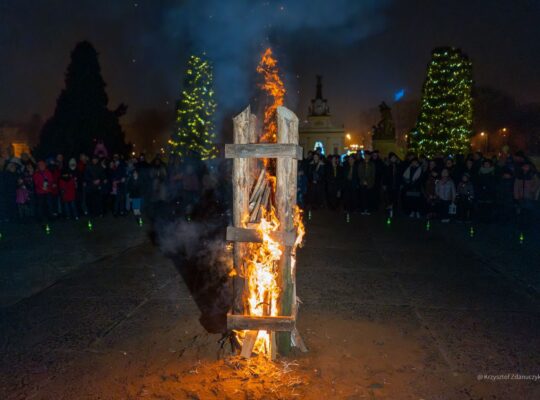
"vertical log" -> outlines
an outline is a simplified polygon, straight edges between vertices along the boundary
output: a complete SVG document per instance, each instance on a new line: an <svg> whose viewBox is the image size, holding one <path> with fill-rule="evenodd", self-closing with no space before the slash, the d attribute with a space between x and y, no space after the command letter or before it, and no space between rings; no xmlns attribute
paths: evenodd
<svg viewBox="0 0 540 400"><path fill-rule="evenodd" d="M233 223L235 227L244 227L244 221L247 217L249 204L250 174L250 159L235 158L233 161ZM243 266L243 256L246 250L246 243L234 242L234 266L236 274L233 279L233 299L232 310L233 314L244 314L244 308L245 272ZM249 143L250 135L250 118L251 120L250 105L233 119L234 135L234 143L239 144L245 144Z"/></svg>
<svg viewBox="0 0 540 400"><path fill-rule="evenodd" d="M290 158L278 158L276 164L276 176L277 180L276 189L276 206L278 217L280 221L280 229L286 231L290 231L294 229L294 208L296 204L297 180L297 160ZM284 316L288 316L292 315L296 300L294 297L294 280L292 276L291 261L292 246L284 246L283 252L280 262L281 310L280 314ZM298 118L293 112L284 107L278 107L277 114L277 122L278 126L277 143L291 143L298 144ZM277 332L277 346L280 354L286 355L290 352L291 344L291 332Z"/></svg>

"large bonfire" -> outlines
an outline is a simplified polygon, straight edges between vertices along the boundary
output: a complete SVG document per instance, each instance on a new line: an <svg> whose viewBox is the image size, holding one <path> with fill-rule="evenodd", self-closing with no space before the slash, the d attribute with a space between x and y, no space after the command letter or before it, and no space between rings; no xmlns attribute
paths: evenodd
<svg viewBox="0 0 540 400"><path fill-rule="evenodd" d="M246 216L246 225L257 229L263 241L259 243L250 243L247 248L247 255L245 261L245 273L247 285L247 294L245 314L259 317L280 315L281 307L280 302L279 261L283 254L282 244L277 241L273 233L278 231L280 224L274 205L276 184L275 167L270 160L265 159L263 163L263 169L257 181L252 190L251 199L255 198L257 193L265 193L258 197L263 199L250 204L251 214ZM257 69L262 78L261 89L265 92L267 101L265 106L263 131L259 138L260 142L271 143L277 143L277 120L276 116L278 107L283 105L286 91L278 69L277 61L269 47L263 54ZM260 330L255 341L254 352L270 356L273 344L268 331ZM294 269L297 246L302 242L304 232L300 209L296 206L294 221L296 233L296 239L291 254L291 265ZM244 331L242 336L246 335L248 331Z"/></svg>

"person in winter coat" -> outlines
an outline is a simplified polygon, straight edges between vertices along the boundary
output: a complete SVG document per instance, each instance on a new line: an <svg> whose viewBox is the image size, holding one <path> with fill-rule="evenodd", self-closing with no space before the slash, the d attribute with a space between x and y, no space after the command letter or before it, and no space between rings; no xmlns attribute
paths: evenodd
<svg viewBox="0 0 540 400"><path fill-rule="evenodd" d="M119 156L115 154L113 158L113 164L111 167L111 176L112 186L111 193L114 197L113 211L113 215L117 216L120 215L125 215L126 211L126 183L127 173L125 163L121 160Z"/></svg>
<svg viewBox="0 0 540 400"><path fill-rule="evenodd" d="M70 173L69 170L64 170L59 180L59 189L65 215L68 219L72 218L78 221L78 214L76 200L76 180L75 176Z"/></svg>
<svg viewBox="0 0 540 400"><path fill-rule="evenodd" d="M20 220L25 220L31 216L30 199L30 192L27 187L25 181L22 176L17 179L16 200Z"/></svg>
<svg viewBox="0 0 540 400"><path fill-rule="evenodd" d="M497 215L502 222L510 222L515 216L515 210L514 189L515 191L514 177L511 169L507 167L502 170L501 178L497 184L496 189L496 203Z"/></svg>
<svg viewBox="0 0 540 400"><path fill-rule="evenodd" d="M482 161L482 165L478 172L475 190L478 207L478 215L480 220L484 222L491 222L492 218L496 189L497 179L495 175L495 171L493 166L491 160L486 159Z"/></svg>
<svg viewBox="0 0 540 400"><path fill-rule="evenodd" d="M13 161L8 161L5 170L0 172L0 220L9 221L17 219L18 212L16 198L18 176L17 175L17 166Z"/></svg>
<svg viewBox="0 0 540 400"><path fill-rule="evenodd" d="M310 208L316 209L324 205L325 174L325 164L318 153L313 153L313 159L308 166L308 171L307 175L308 179L308 204Z"/></svg>
<svg viewBox="0 0 540 400"><path fill-rule="evenodd" d="M474 186L470 180L470 176L467 172L462 175L461 181L458 183L456 199L457 211L457 217L458 221L465 222L470 222L472 218L472 214L474 197Z"/></svg>
<svg viewBox="0 0 540 400"><path fill-rule="evenodd" d="M342 168L339 164L339 156L337 155L330 158L330 162L327 166L326 172L327 194L327 202L330 209L334 210L338 208L341 196L342 188Z"/></svg>
<svg viewBox="0 0 540 400"><path fill-rule="evenodd" d="M103 216L103 210L102 193L103 187L106 183L106 177L105 172L98 159L97 156L93 156L92 159L91 164L86 166L85 171L85 175L86 189L89 211L93 216Z"/></svg>
<svg viewBox="0 0 540 400"><path fill-rule="evenodd" d="M48 164L52 179L50 186L49 207L51 211L53 217L57 217L58 215L62 213L62 209L58 186L58 181L61 174L61 170L58 163L55 159L49 159ZM62 161L62 158L59 159Z"/></svg>
<svg viewBox="0 0 540 400"><path fill-rule="evenodd" d="M375 165L371 160L371 153L366 151L363 158L358 165L358 174L360 198L360 210L362 215L369 215L374 208L374 191L376 174Z"/></svg>
<svg viewBox="0 0 540 400"><path fill-rule="evenodd" d="M384 170L382 181L382 189L384 194L386 207L391 218L393 216L397 209L399 201L399 194L402 176L400 164L400 160L394 152L389 153L388 162Z"/></svg>
<svg viewBox="0 0 540 400"><path fill-rule="evenodd" d="M450 217L449 210L451 205L455 203L456 192L455 185L453 181L450 177L450 173L448 169L444 168L441 172L441 178L436 183L435 191L438 200L439 210L439 215L442 217L441 222L446 223L450 222Z"/></svg>
<svg viewBox="0 0 540 400"><path fill-rule="evenodd" d="M36 215L39 222L45 222L51 213L49 206L51 202L49 199L51 194L51 183L53 180L52 174L47 168L45 161L39 160L37 165L37 169L33 176L35 194L36 204Z"/></svg>
<svg viewBox="0 0 540 400"><path fill-rule="evenodd" d="M135 217L141 217L142 201L143 189L142 185L142 181L139 176L138 170L134 170L131 175L127 182L127 192L131 201L131 208Z"/></svg>
<svg viewBox="0 0 540 400"><path fill-rule="evenodd" d="M34 185L33 176L35 172L35 164L31 163L27 163L24 167L22 172L21 177L28 193L29 198L27 212L29 213L29 217L35 217L35 192Z"/></svg>
<svg viewBox="0 0 540 400"><path fill-rule="evenodd" d="M357 208L358 204L358 192L359 188L358 175L358 170L356 167L356 160L351 154L347 159L344 167L343 176L343 202L344 210L348 213L354 212Z"/></svg>
<svg viewBox="0 0 540 400"><path fill-rule="evenodd" d="M410 213L410 217L420 218L421 197L422 177L422 169L417 158L413 157L409 165L405 170L402 177L403 177L404 203L406 211Z"/></svg>
<svg viewBox="0 0 540 400"><path fill-rule="evenodd" d="M380 154L378 150L374 150L371 155L371 161L375 168L375 175L374 184L372 190L372 210L377 211L381 202L381 195L383 183L383 180L386 168L385 162L381 159Z"/></svg>
<svg viewBox="0 0 540 400"><path fill-rule="evenodd" d="M76 170L77 192L77 199L79 211L85 215L88 215L87 196L87 183L85 177L86 169L88 161L88 157L83 152L79 156L79 160L76 164ZM70 170L73 170L73 164L71 159L69 165Z"/></svg>
<svg viewBox="0 0 540 400"><path fill-rule="evenodd" d="M521 170L517 175L514 184L514 198L518 205L520 214L524 220L528 217L533 216L534 210L534 206L538 199L540 187L540 180L537 173L534 170L530 162L524 162L521 166Z"/></svg>
<svg viewBox="0 0 540 400"><path fill-rule="evenodd" d="M429 174L425 180L423 187L423 193L425 201L426 207L426 216L428 219L432 219L436 216L438 211L439 211L437 194L436 193L436 184L439 179L439 175L436 169L431 169Z"/></svg>

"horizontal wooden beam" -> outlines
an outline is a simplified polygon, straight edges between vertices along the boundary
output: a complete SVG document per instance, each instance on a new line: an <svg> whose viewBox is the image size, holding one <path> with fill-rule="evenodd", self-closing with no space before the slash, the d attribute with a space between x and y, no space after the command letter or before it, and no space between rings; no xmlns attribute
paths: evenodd
<svg viewBox="0 0 540 400"><path fill-rule="evenodd" d="M301 147L295 144L281 143L283 144L271 143L265 143L261 144L225 144L225 158L291 158L299 160L302 159L303 151Z"/></svg>
<svg viewBox="0 0 540 400"><path fill-rule="evenodd" d="M292 331L295 327L295 318L291 316L282 316L274 317L268 316L264 317L244 315L227 314L227 328L230 330L257 330L280 331Z"/></svg>
<svg viewBox="0 0 540 400"><path fill-rule="evenodd" d="M257 229L239 228L228 225L226 235L226 240L236 242L243 242L262 243L262 235ZM296 235L294 231L276 231L271 233L271 238L276 241L286 246L293 246L296 240Z"/></svg>

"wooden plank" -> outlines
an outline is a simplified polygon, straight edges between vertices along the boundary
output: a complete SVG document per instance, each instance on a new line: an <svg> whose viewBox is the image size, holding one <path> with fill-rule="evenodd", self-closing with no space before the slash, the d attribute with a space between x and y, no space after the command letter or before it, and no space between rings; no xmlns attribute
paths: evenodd
<svg viewBox="0 0 540 400"><path fill-rule="evenodd" d="M271 331L270 334L270 359L273 361L275 361L277 357L277 350L276 333L275 331Z"/></svg>
<svg viewBox="0 0 540 400"><path fill-rule="evenodd" d="M237 158L233 160L233 222L236 227L243 227L243 218L247 213L249 202L250 178L250 164L248 159ZM243 266L243 262L246 246L244 243L236 242L234 246L233 260L236 274L233 278L233 300L232 309L235 314L243 314L244 308L244 292L246 284ZM233 118L234 140L235 143L248 143L250 134L250 121L251 117L250 106Z"/></svg>
<svg viewBox="0 0 540 400"><path fill-rule="evenodd" d="M252 330L248 332L247 332L242 344L241 357L248 358L250 358L258 335L258 330Z"/></svg>
<svg viewBox="0 0 540 400"><path fill-rule="evenodd" d="M241 228L234 227L228 225L226 233L226 240L236 242L241 242L262 243L262 238L260 232L255 229ZM287 246L293 246L295 242L296 238L296 233L293 229L293 231L276 231L271 233L271 238L276 241Z"/></svg>
<svg viewBox="0 0 540 400"><path fill-rule="evenodd" d="M293 316L261 316L241 315L229 314L227 316L227 330L258 330L281 331L285 331L289 332L293 330L295 326L295 320Z"/></svg>
<svg viewBox="0 0 540 400"><path fill-rule="evenodd" d="M297 161L291 158L278 158L276 162L276 205L277 215L280 221L280 230L286 231L290 231L294 229L294 209L296 205L297 177ZM280 302L281 307L280 314L284 316L292 316L296 305L291 263L292 251L292 246L285 246L281 257L279 263L281 295ZM277 114L277 121L278 127L277 140L279 144L297 144L299 139L298 130L298 118L293 112L284 107L278 107ZM285 356L290 352L292 341L291 332L280 332L277 338L279 353Z"/></svg>
<svg viewBox="0 0 540 400"><path fill-rule="evenodd" d="M256 202L256 201L261 194L261 188L263 184L265 181L266 169L262 168L253 190L251 194L249 202L251 208L251 204Z"/></svg>
<svg viewBox="0 0 540 400"><path fill-rule="evenodd" d="M273 143L251 144L225 144L225 158L241 158L239 159L248 158L290 158L301 161L303 154L302 148L296 144L290 143Z"/></svg>

